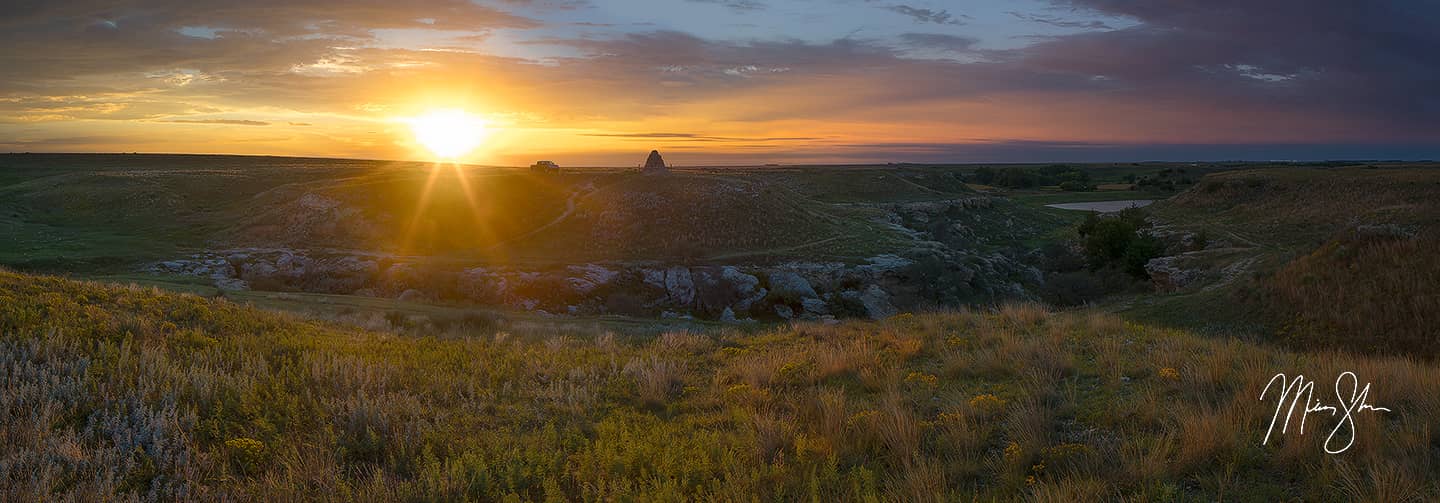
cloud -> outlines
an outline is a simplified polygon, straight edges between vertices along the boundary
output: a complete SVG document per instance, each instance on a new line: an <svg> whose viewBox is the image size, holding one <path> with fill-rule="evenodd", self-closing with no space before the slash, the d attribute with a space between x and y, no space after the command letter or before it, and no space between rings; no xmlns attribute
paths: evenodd
<svg viewBox="0 0 1440 503"><path fill-rule="evenodd" d="M650 133L594 133L584 134L580 136L638 139L693 141L755 142L811 141L823 139L818 137L747 137L725 136L715 136L692 133L660 132L652 132Z"/></svg>
<svg viewBox="0 0 1440 503"><path fill-rule="evenodd" d="M1120 145L1126 141L1176 145L1440 142L1440 50L1440 7L1432 3L1383 0L1356 4L1340 0L1198 1L1054 0L1059 16L1014 14L1013 24L1035 30L1038 23L1085 31L1022 40L1029 45L999 50L971 36L921 31L827 38L783 31L732 38L639 27L620 18L599 30L569 26L576 9L551 26L502 9L528 14L570 3L512 1L491 8L465 0L416 0L404 3L258 0L245 6L216 0L22 2L0 19L0 134L13 139L54 123L53 138L79 136L100 122L134 128L170 119L215 116L302 117L317 124L305 133L389 155L391 134L374 125L415 105L416 96L469 99L500 114L526 114L518 126L572 138L575 130L617 132L600 138L666 141L701 148L819 149L829 144L852 159L925 149L924 156L962 155L960 139L986 135ZM896 4L888 9L927 25L958 25L963 15ZM1112 147L1007 142L1005 155L1025 149L1079 155ZM544 54L530 59L483 53L485 45L501 43ZM377 44L376 30L393 30L422 42ZM221 136L244 128L184 128ZM475 43L463 50L433 51L459 40ZM336 132L336 120L361 123ZM778 2L774 18L787 23ZM852 27L836 26L833 37Z"/></svg>
<svg viewBox="0 0 1440 503"><path fill-rule="evenodd" d="M1134 19L1139 24L1123 29L1057 37L1020 50L1016 56L1025 65L1039 70L1105 76L1137 99L1190 100L1194 106L1220 107L1237 111L1260 106L1337 125L1348 120L1365 119L1388 130L1418 132L1434 137L1440 130L1440 50L1440 3L1379 0L1357 4L1344 0L1283 1L1271 2L1180 0L1160 3L1113 0L1064 0L1058 5L1106 16Z"/></svg>
<svg viewBox="0 0 1440 503"><path fill-rule="evenodd" d="M756 0L687 0L696 3L715 4L722 5L732 10L739 12L745 12L762 10L768 7L763 3Z"/></svg>
<svg viewBox="0 0 1440 503"><path fill-rule="evenodd" d="M934 10L923 8L918 8L901 4L884 7L884 9L910 17L918 23L927 23L957 25L964 24L958 19L945 10Z"/></svg>
<svg viewBox="0 0 1440 503"><path fill-rule="evenodd" d="M970 50L980 42L977 38L944 34L924 33L905 33L900 35L900 40L905 44L912 47L936 49L961 52Z"/></svg>
<svg viewBox="0 0 1440 503"><path fill-rule="evenodd" d="M158 121L159 122L193 124L233 125L254 126L269 126L269 122L251 120L229 119L173 119Z"/></svg>
<svg viewBox="0 0 1440 503"><path fill-rule="evenodd" d="M1113 28L1104 22L1097 20L1091 20L1087 21L1079 20L1068 20L1058 17L1035 14L1029 14L1012 11L1009 11L1008 14L1019 19L1064 28L1075 28L1097 30L1108 30Z"/></svg>
<svg viewBox="0 0 1440 503"><path fill-rule="evenodd" d="M1075 162L1215 161L1257 160L1262 161L1307 161L1345 159L1370 160L1425 160L1440 157L1440 145L1419 143L1349 143L1318 145L1311 143L1254 143L1250 144L1073 142L1009 139L996 139L965 142L934 142L850 143L833 146L834 150L849 152L849 157L876 162L921 162L938 163L995 162L1018 163Z"/></svg>

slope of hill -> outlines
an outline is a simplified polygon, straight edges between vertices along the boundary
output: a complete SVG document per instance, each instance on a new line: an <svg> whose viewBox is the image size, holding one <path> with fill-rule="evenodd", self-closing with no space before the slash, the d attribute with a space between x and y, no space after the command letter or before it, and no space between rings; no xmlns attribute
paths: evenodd
<svg viewBox="0 0 1440 503"><path fill-rule="evenodd" d="M517 255L526 251L554 257L569 256L593 260L700 260L724 258L804 256L807 260L853 259L902 250L909 245L907 237L877 223L878 212L834 207L812 200L778 185L758 182L746 176L721 176L679 172L667 176L623 175L580 198L572 215L558 224L511 246Z"/></svg>
<svg viewBox="0 0 1440 503"><path fill-rule="evenodd" d="M1352 350L1398 352L1421 356L1440 354L1440 320L1434 317L1440 297L1440 264L1433 247L1440 227L1440 169L1430 165L1404 168L1279 168L1233 171L1208 175L1191 189L1155 207L1154 218L1176 254L1152 265L1170 294L1135 300L1132 314L1194 326L1238 325L1254 333L1273 334L1296 344L1341 346Z"/></svg>
<svg viewBox="0 0 1440 503"><path fill-rule="evenodd" d="M220 300L0 271L0 499L33 501L117 499L362 500L881 500L1032 499L1041 501L1158 500L1408 501L1440 497L1431 467L1440 466L1434 431L1440 431L1440 368L1403 359L1296 353L1127 323L1109 315L1083 312L1053 314L1033 306L897 317L878 322L788 325L749 334L731 330L669 333L654 337L607 334L584 338L543 332L511 334L475 327L436 333L368 331L256 310ZM1342 455L1327 455L1321 446L1337 418L1315 414L1303 436L1293 429L1262 444L1275 405L1257 399L1274 373L1305 374L1324 384L1346 370L1373 384L1367 402L1394 412L1356 411L1354 444Z"/></svg>
<svg viewBox="0 0 1440 503"><path fill-rule="evenodd" d="M951 177L931 179L939 189L926 186L926 173L899 175L873 170L885 183L868 180L858 189L836 170L859 172L860 168L813 168L792 176L761 170L678 170L672 175L646 178L621 170L573 170L561 176L537 176L524 170L379 161L183 155L42 155L0 155L0 228L16 245L0 252L0 263L31 269L77 271L170 258L201 250L246 247L348 250L387 254L456 256L485 261L510 260L570 264L619 259L663 260L709 256L779 258L810 257L818 247L828 256L854 260L909 247L907 237L880 223L880 212L831 204L871 201L870 192L885 190L907 201L933 201L971 195Z"/></svg>
<svg viewBox="0 0 1440 503"><path fill-rule="evenodd" d="M721 316L729 306L737 317L791 317L767 302L695 306L690 276L714 280L717 265L742 268L728 273L746 287L720 296L766 300L771 274L803 276L790 297L792 314L809 317L849 313L886 313L894 304L981 302L1024 296L1036 277L1026 261L1032 242L1067 223L1032 207L974 193L964 185L958 167L689 168L654 177L618 169L577 169L545 175L518 169L373 161L212 156L116 155L0 155L0 229L13 245L0 250L0 264L37 272L60 272L109 277L130 275L189 288L198 277L218 288L397 297L476 303L503 302L512 307L551 312Z"/></svg>

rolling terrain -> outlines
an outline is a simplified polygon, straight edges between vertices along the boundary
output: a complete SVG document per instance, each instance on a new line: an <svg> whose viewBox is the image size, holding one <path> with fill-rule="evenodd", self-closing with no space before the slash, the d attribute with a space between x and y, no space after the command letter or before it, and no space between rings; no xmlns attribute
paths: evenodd
<svg viewBox="0 0 1440 503"><path fill-rule="evenodd" d="M313 159L121 156L0 156L0 230L9 240L0 253L0 268L0 442L0 500L176 499L390 501L516 500L1103 501L1423 501L1440 497L1429 467L1437 466L1436 284L1437 172L1429 166L1108 165L1083 167L1094 190L1070 191L1033 182L1077 169L1050 165L1001 167L1025 173L980 184L973 166L862 166L675 169L660 177L604 168L541 176L515 169ZM1276 408L1260 398L1275 373L1304 374L1323 388L1347 370L1372 386L1366 402L1389 410L1356 412L1353 444L1342 454L1325 453L1336 417L1312 415L1308 429L1265 437ZM1131 199L1157 200L1147 209L1102 216L1050 208L1048 204ZM1031 301L1058 295L1070 301L1059 311Z"/></svg>
<svg viewBox="0 0 1440 503"><path fill-rule="evenodd" d="M1440 226L1440 168L1421 165L1402 169L1382 167L1277 168L1216 173L1204 178L1193 188L1154 207L1153 217L1175 253L1150 267L1163 294L1135 298L1127 311L1149 320L1180 324L1203 330L1215 328L1262 334L1300 346L1317 346L1429 356L1440 352L1440 321L1434 314L1440 311L1440 266L1434 249Z"/></svg>
<svg viewBox="0 0 1440 503"><path fill-rule="evenodd" d="M884 500L929 501L1023 499L1040 501L1193 500L1419 501L1440 496L1429 468L1439 462L1433 434L1440 427L1439 368L1407 359L1289 351L1130 322L1099 312L1052 313L1036 305L1009 305L993 310L903 314L876 322L800 323L747 331L732 328L637 334L621 331L499 330L479 324L456 324L442 332L397 328L371 330L262 311L218 299L0 271L0 440L0 487L8 499L63 501L106 495L119 499L508 500ZM1314 416L1304 436L1293 430L1262 443L1274 406L1256 399L1277 368L1326 380L1347 369L1376 384L1367 400L1397 413L1357 412L1354 443L1341 457L1322 450L1334 417Z"/></svg>
<svg viewBox="0 0 1440 503"><path fill-rule="evenodd" d="M483 304L550 313L782 318L854 314L881 316L937 298L907 286L914 277L950 287L942 303L1020 298L1035 279L1022 248L1068 225L1069 220L1052 211L974 190L964 182L964 167L869 167L678 168L654 177L619 169L573 169L557 175L518 169L352 160L138 155L11 155L0 157L0 228L13 244L0 252L0 264L24 270L131 279L188 288L198 276L222 291L282 291Z"/></svg>

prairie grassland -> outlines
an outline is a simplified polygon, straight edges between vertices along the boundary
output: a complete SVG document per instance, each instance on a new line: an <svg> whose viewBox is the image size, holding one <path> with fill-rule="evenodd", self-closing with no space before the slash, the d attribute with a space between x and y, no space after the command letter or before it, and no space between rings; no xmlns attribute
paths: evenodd
<svg viewBox="0 0 1440 503"><path fill-rule="evenodd" d="M1134 324L1097 312L1052 313L1034 305L892 317L885 321L787 325L760 332L671 333L642 339L605 334L592 338L526 333L419 334L355 329L193 296L0 271L0 500L89 501L100 499L642 501L718 500L893 501L982 500L1084 501L1219 500L1405 501L1440 498L1433 475L1439 463L1440 367L1405 359L1293 352ZM1333 404L1329 383L1346 370L1373 384L1368 402L1393 411L1357 413L1355 445L1340 455L1326 455L1321 447L1336 418L1312 414L1303 437L1291 431L1261 446L1274 404L1258 397L1275 372L1314 377L1319 398Z"/></svg>
<svg viewBox="0 0 1440 503"><path fill-rule="evenodd" d="M1283 322L1278 335L1292 343L1333 346L1363 351L1410 354L1431 357L1440 355L1440 293L1436 290L1440 282L1440 227L1420 236L1366 235L1356 232L1343 233L1311 253L1286 264L1259 292Z"/></svg>
<svg viewBox="0 0 1440 503"><path fill-rule="evenodd" d="M1440 320L1435 313L1440 304L1435 285L1440 284L1440 263L1434 250L1440 235L1440 171L1435 165L1413 164L1408 166L1352 167L1339 168L1291 167L1237 170L1209 174L1189 190L1154 205L1151 215L1163 228L1205 236L1210 249L1188 253L1184 267L1210 277L1173 293L1143 296L1123 310L1129 316L1208 331L1250 332L1262 338L1292 343L1294 348L1335 347L1358 352L1436 356Z"/></svg>

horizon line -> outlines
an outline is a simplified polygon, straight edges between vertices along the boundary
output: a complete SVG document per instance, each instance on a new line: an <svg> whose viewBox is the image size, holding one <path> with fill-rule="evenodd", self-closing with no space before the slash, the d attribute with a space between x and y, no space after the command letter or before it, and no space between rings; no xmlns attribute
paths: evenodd
<svg viewBox="0 0 1440 503"><path fill-rule="evenodd" d="M732 168L755 167L888 166L944 166L999 165L1076 164L1084 165L1107 164L1174 164L1197 163L1289 163L1296 164L1348 162L1361 163L1429 163L1437 161L1431 158L1417 159L1389 158L1355 158L1274 159L1245 158L1225 159L1169 159L1080 161L1052 160L1020 161L903 161L849 162L823 163L797 163L777 162L730 164L666 164L671 168ZM319 155L215 153L122 151L114 152L33 151L6 151L2 155L40 155L153 156L240 157L382 162L428 164L451 164L468 167L485 168L527 168L523 165L508 165L430 160L388 158L343 157ZM601 165L579 164L567 169L594 168L613 169L638 168L638 165Z"/></svg>

